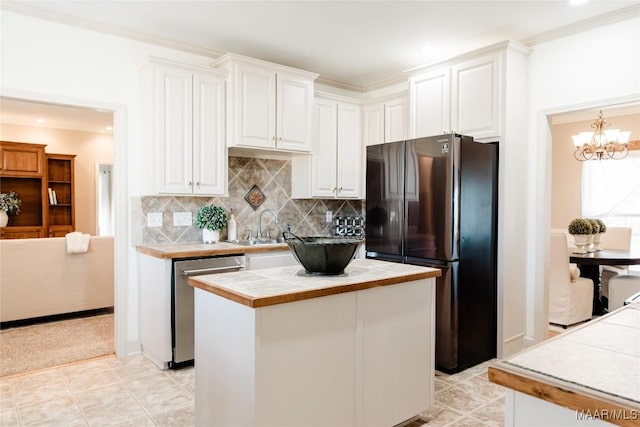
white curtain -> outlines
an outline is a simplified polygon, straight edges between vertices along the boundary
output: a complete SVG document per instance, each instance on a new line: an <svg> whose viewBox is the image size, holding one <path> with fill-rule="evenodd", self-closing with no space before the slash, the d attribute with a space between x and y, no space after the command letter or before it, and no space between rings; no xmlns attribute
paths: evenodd
<svg viewBox="0 0 640 427"><path fill-rule="evenodd" d="M590 218L627 217L640 217L640 151L633 151L623 160L594 160L584 162L582 170L582 216Z"/></svg>

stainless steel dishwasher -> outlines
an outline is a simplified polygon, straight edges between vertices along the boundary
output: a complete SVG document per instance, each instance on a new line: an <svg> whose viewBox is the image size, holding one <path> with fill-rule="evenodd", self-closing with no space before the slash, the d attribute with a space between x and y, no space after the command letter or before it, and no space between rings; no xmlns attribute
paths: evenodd
<svg viewBox="0 0 640 427"><path fill-rule="evenodd" d="M172 347L172 360L169 364L169 368L173 369L192 364L194 357L194 288L188 285L188 278L195 276L244 270L245 266L245 255L230 255L224 256L200 258L178 259L173 263L172 298L171 313Z"/></svg>

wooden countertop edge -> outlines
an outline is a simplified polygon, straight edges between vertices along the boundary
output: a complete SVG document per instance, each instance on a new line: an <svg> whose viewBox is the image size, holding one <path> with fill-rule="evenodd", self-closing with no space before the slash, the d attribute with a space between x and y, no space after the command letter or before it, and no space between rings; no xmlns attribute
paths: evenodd
<svg viewBox="0 0 640 427"><path fill-rule="evenodd" d="M441 270L435 270L427 272L410 274L405 276L381 279L352 284L331 286L324 288L306 290L271 296L261 297L253 297L237 292L232 291L224 287L220 287L199 281L197 277L189 278L189 284L194 287L207 291L252 308L257 308L305 300L315 298L368 289L375 287L393 285L423 279L441 277Z"/></svg>
<svg viewBox="0 0 640 427"><path fill-rule="evenodd" d="M274 244L272 245L264 245L248 246L238 245L228 248L216 248L196 250L192 250L172 251L168 252L161 250L155 249L145 246L137 246L136 248L137 252L155 257L156 258L167 259L191 257L224 255L235 254L257 253L264 252L290 250L286 244Z"/></svg>
<svg viewBox="0 0 640 427"><path fill-rule="evenodd" d="M594 390L586 390L581 387L557 380L557 384L552 384L542 377L532 372L499 363L488 368L488 377L491 382L569 409L584 411L592 416L597 413L599 419L621 426L638 426L638 417L640 417L640 406L631 405L626 405L622 398L616 399ZM625 414L627 418L631 418L635 410L636 419L616 419L625 417L619 414Z"/></svg>

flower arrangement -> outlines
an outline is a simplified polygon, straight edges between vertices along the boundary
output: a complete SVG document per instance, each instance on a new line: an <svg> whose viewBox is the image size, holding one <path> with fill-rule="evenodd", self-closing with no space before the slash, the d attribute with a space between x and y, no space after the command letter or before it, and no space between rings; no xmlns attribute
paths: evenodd
<svg viewBox="0 0 640 427"><path fill-rule="evenodd" d="M8 214L15 214L15 215L19 214L22 201L14 191L10 191L9 193L0 193L0 211L6 212Z"/></svg>
<svg viewBox="0 0 640 427"><path fill-rule="evenodd" d="M602 233L606 232L607 228L605 223L600 219L596 219L600 227L600 233Z"/></svg>
<svg viewBox="0 0 640 427"><path fill-rule="evenodd" d="M573 235L587 235L592 234L593 230L593 226L591 224L587 219L581 218L577 218L572 220L568 226L568 232Z"/></svg>
<svg viewBox="0 0 640 427"><path fill-rule="evenodd" d="M206 205L199 209L196 216L196 224L200 229L215 230L222 230L227 224L227 217L224 209L218 206L210 205Z"/></svg>

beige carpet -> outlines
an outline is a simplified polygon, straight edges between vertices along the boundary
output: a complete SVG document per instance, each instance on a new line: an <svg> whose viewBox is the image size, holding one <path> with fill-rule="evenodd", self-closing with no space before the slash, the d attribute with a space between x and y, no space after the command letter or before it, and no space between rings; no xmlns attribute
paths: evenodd
<svg viewBox="0 0 640 427"><path fill-rule="evenodd" d="M97 316L66 320L43 324L12 328L0 332L0 376L6 376L60 365L114 353L114 314L105 314Z"/></svg>

